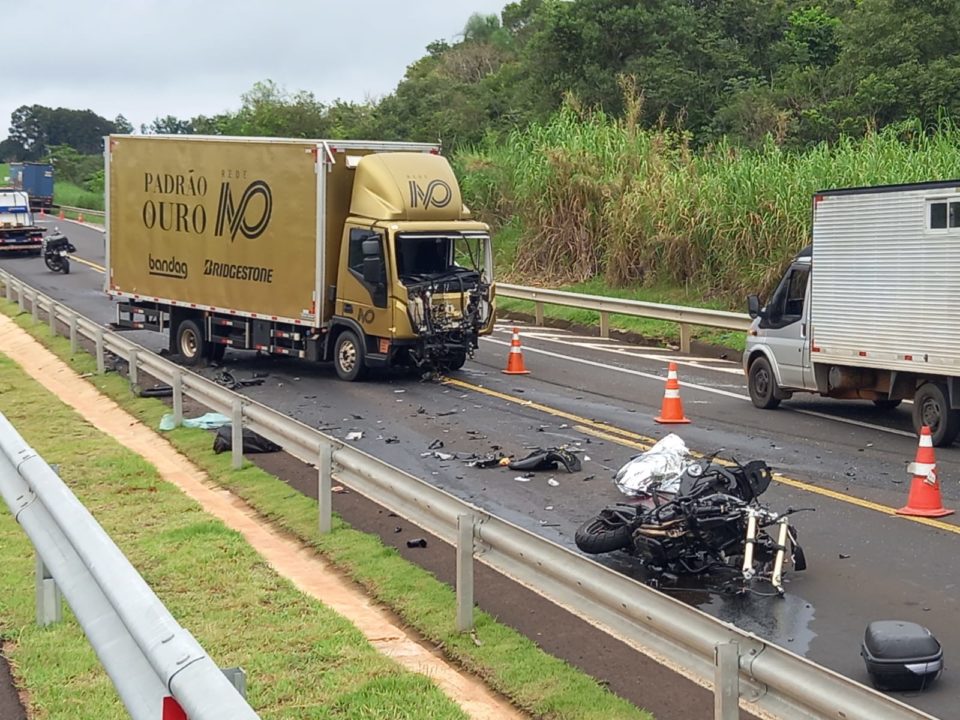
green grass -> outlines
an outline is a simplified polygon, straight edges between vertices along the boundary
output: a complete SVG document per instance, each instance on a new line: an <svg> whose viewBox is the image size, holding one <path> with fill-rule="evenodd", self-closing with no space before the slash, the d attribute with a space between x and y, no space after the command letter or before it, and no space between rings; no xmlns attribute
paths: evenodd
<svg viewBox="0 0 960 720"><path fill-rule="evenodd" d="M167 434L172 444L210 475L213 481L235 493L279 527L308 544L366 588L373 598L391 608L403 621L441 648L448 657L481 677L531 715L552 720L606 720L610 718L648 720L652 716L606 690L592 678L540 650L535 643L480 611L476 613L475 633L463 636L455 630L455 592L428 572L405 561L393 548L385 547L377 537L358 532L335 516L333 533L322 537L316 534L317 511L316 502L292 490L288 485L248 463L240 471L231 470L229 454L213 455L209 432L180 428ZM156 428L167 407L158 400L134 397L125 379L112 374L90 377L90 381L149 426ZM12 316L81 374L95 372L94 359L83 353L70 357L68 340L52 337L45 323L34 324L28 314L17 315L18 305L0 301L0 310ZM215 593L207 588L191 598L197 606L206 607L204 592ZM186 547L181 535L188 531L181 525L173 539ZM206 528L192 531L201 539L206 539ZM223 664L239 663L243 659L233 655ZM346 712L342 717L364 717ZM265 717L292 717L281 713ZM405 717L388 713L382 717ZM254 671L252 682L260 676Z"/></svg>
<svg viewBox="0 0 960 720"><path fill-rule="evenodd" d="M6 163L0 163L0 184L6 184L6 179L9 175L9 165Z"/></svg>
<svg viewBox="0 0 960 720"><path fill-rule="evenodd" d="M191 631L221 666L242 665L249 673L249 700L263 718L466 718L465 714L425 677L405 671L375 650L349 621L294 588L253 551L240 534L211 518L175 487L160 480L152 466L93 427L24 374L13 362L0 354L0 409L47 461L59 463L64 480L109 533L178 620ZM87 718L99 720L128 717L75 619L68 613L64 623L43 630L33 625L34 597L32 553L26 536L4 507L0 514L0 629L10 659L29 694L32 718Z"/></svg>
<svg viewBox="0 0 960 720"><path fill-rule="evenodd" d="M104 210L103 194L88 191L73 183L61 180L56 180L54 190L54 204L97 210Z"/></svg>

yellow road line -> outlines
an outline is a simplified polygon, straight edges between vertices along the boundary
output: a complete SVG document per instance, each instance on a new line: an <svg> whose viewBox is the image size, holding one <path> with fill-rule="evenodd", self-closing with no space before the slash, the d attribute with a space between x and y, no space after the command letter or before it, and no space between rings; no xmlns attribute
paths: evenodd
<svg viewBox="0 0 960 720"><path fill-rule="evenodd" d="M646 436L606 423L600 422L571 413L459 380L447 378L443 381L449 385L472 391L536 410L577 423L574 429L589 435L620 444L632 448L645 451L655 443L656 439ZM777 482L791 487L886 515L908 520L940 530L960 535L960 526L931 518L897 515L895 508L797 480L775 473L774 478ZM694 457L704 457L703 453L691 452ZM718 463L733 464L719 458Z"/></svg>
<svg viewBox="0 0 960 720"><path fill-rule="evenodd" d="M99 265L93 262L77 256L73 256L71 259L75 261L90 267L99 272L105 273L105 267Z"/></svg>

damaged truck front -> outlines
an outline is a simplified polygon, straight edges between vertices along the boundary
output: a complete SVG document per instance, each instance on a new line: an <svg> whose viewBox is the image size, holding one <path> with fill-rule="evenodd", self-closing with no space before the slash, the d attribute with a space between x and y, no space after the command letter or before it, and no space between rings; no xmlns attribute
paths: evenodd
<svg viewBox="0 0 960 720"><path fill-rule="evenodd" d="M435 145L407 143L152 136L111 136L107 142L108 293L119 299L118 325L170 332L171 350L189 363L220 359L227 347L333 362L340 378L355 381L370 367L408 365L426 369L459 369L478 346L479 337L493 331L494 293L489 227L470 218L451 167Z"/></svg>

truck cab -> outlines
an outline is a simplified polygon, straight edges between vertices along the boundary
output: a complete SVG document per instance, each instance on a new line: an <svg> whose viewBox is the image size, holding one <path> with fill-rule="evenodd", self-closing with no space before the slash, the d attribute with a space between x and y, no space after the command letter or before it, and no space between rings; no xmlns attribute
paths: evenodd
<svg viewBox="0 0 960 720"><path fill-rule="evenodd" d="M27 252L40 254L44 230L35 224L33 214L30 209L30 198L26 192L7 188L0 188L0 251L7 252Z"/></svg>

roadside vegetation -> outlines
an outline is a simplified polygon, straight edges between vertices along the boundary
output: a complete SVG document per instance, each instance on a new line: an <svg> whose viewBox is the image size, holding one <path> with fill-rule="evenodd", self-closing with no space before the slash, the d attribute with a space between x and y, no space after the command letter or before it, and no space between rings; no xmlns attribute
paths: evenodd
<svg viewBox="0 0 960 720"><path fill-rule="evenodd" d="M116 462L85 441L93 431L48 395L46 400L60 409L49 414L38 398L8 395L24 384L16 370L0 364L0 408L30 407L10 417L47 460L60 463L70 484L112 533L131 533L131 541L118 542L178 618L222 664L243 664L250 674L251 703L266 717L338 717L349 718L460 717L459 710L436 700L435 690L400 674L375 672L370 679L368 669L381 667L373 660L346 664L340 653L366 656L340 646L323 649L307 674L287 652L308 652L329 633L318 624L303 630L303 637L287 637L287 623L296 634L307 618L323 617L323 607L296 595L271 604L278 614L270 619L234 615L233 586L257 611L261 590L248 588L250 569L283 590L289 585L261 568L262 562L228 530L202 516L193 503L152 476L150 467L134 458ZM237 494L271 522L317 550L461 666L474 673L533 716L555 720L652 720L650 715L607 691L595 680L540 650L535 643L477 610L475 632L464 635L455 630L455 592L426 571L409 563L375 537L360 533L335 516L333 533L319 538L316 532L317 503L251 464L238 471L231 470L229 454L214 455L209 432L180 427L166 435L172 443L220 485ZM34 691L65 704L88 683L105 683L90 651L90 663L77 670L78 676L62 674L47 678L59 638L45 642L46 635L68 629L40 630L32 627L32 562L24 540L9 553L19 560L0 569L3 587L18 587L16 600L0 597L0 625L5 641L17 641L11 654L14 666ZM159 400L134 397L125 378L113 373L96 377L94 358L83 352L71 357L68 340L51 336L46 323L36 324L14 304L0 300L0 308L102 391L150 427L156 427L168 408ZM336 683L351 675L361 689L336 694L324 678L324 662L338 668ZM6 513L0 513L0 562L19 530ZM165 513L170 496L171 526L145 528L141 509L148 503L153 513ZM207 559L220 554L234 558L222 572ZM105 471L122 478L122 486L102 480ZM266 668L250 661L261 653L268 655L262 662L277 663ZM378 714L359 712L365 702L379 708ZM165 576L168 561L184 574ZM288 704L287 691L297 693L297 707ZM309 715L310 699L316 697L317 715ZM189 594L198 567L206 568ZM83 717L119 717L123 714L90 714ZM50 420L65 417L68 430ZM364 691L363 682L384 682ZM96 691L105 698L113 694L106 688ZM298 676L285 681L284 669ZM85 478L97 478L88 491ZM198 565L182 559L185 551ZM65 690L56 685L71 679ZM63 448L64 432L71 441Z"/></svg>

